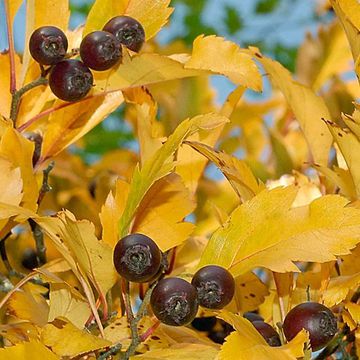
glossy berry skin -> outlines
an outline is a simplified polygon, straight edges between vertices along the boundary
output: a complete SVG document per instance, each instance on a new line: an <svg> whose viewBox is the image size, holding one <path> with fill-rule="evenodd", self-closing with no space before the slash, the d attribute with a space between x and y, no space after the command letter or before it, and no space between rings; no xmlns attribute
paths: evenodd
<svg viewBox="0 0 360 360"><path fill-rule="evenodd" d="M173 277L160 280L152 292L150 302L154 315L163 323L173 326L181 326L190 323L195 317L199 306L198 302L196 289L188 282L180 278Z"/></svg>
<svg viewBox="0 0 360 360"><path fill-rule="evenodd" d="M307 302L298 305L291 310L288 313L284 320L283 327L284 334L287 340L289 341L295 337L304 327L309 333L310 341L313 351L317 351L323 347L333 338L337 331L337 322L336 318L329 308L323 305L315 302Z"/></svg>
<svg viewBox="0 0 360 360"><path fill-rule="evenodd" d="M135 19L131 17L127 16L117 16L108 21L104 26L103 30L111 33L117 38L119 42L131 50L135 52L139 52L145 40L145 33L144 29L140 23Z"/></svg>
<svg viewBox="0 0 360 360"><path fill-rule="evenodd" d="M162 255L160 250L154 241L146 235L140 234L131 234L126 236L118 241L114 249L113 258L114 265L119 275L132 282L141 283L147 282L154 279L160 268Z"/></svg>
<svg viewBox="0 0 360 360"><path fill-rule="evenodd" d="M201 306L211 309L221 309L230 303L234 295L235 289L235 282L233 277L228 270L220 266L214 265L208 265L198 270L193 277L192 282L193 286L197 289L199 301Z"/></svg>
<svg viewBox="0 0 360 360"><path fill-rule="evenodd" d="M110 69L113 66L122 58L122 50L120 42L116 39L114 35L108 32L104 31L95 31L86 35L83 39L80 46L80 54L81 58L85 65L94 70L101 71Z"/></svg>
<svg viewBox="0 0 360 360"><path fill-rule="evenodd" d="M264 321L263 317L256 313L252 312L245 312L242 316L251 322L258 321Z"/></svg>
<svg viewBox="0 0 360 360"><path fill-rule="evenodd" d="M270 346L274 347L281 346L281 343L279 335L273 327L265 322L260 320L257 320L252 322L253 325L257 330L263 337Z"/></svg>
<svg viewBox="0 0 360 360"><path fill-rule="evenodd" d="M68 42L66 36L63 31L56 27L52 26L44 26L35 30L32 34L29 41L29 49L32 56L36 61L43 65L52 65L57 63L63 59L66 53L68 46Z"/></svg>
<svg viewBox="0 0 360 360"><path fill-rule="evenodd" d="M49 84L52 91L56 96L62 100L71 102L79 100L86 96L92 87L93 83L93 77L91 72L88 67L84 65L81 61L74 59L68 59L61 61L54 66L50 73L49 80Z"/></svg>

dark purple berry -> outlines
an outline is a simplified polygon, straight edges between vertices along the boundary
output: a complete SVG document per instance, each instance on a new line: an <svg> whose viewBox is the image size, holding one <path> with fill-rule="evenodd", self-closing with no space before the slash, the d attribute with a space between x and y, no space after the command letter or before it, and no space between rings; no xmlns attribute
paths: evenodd
<svg viewBox="0 0 360 360"><path fill-rule="evenodd" d="M154 241L147 236L142 234L131 234L126 236L118 241L114 249L113 258L114 265L118 273L127 280L130 281L140 283L147 282L154 279L160 268L162 255L160 250Z"/></svg>
<svg viewBox="0 0 360 360"><path fill-rule="evenodd" d="M216 327L216 331L214 328L208 335L209 338L216 343L221 344L223 344L227 336L229 336L235 329L229 324L223 320L222 319L218 319L218 324L222 327L219 329L217 325Z"/></svg>
<svg viewBox="0 0 360 360"><path fill-rule="evenodd" d="M159 281L159 282L155 287L151 295L150 303L154 314L160 321L168 325L176 326L180 326L188 324L195 318L198 308L198 302L196 289L188 282L180 278L167 278Z"/></svg>
<svg viewBox="0 0 360 360"><path fill-rule="evenodd" d="M228 270L220 266L214 265L210 265L202 268L196 272L192 279L192 283L197 290L200 305L207 308L214 309L221 309L230 303L234 295L235 289L235 282L233 277Z"/></svg>
<svg viewBox="0 0 360 360"><path fill-rule="evenodd" d="M28 248L24 250L21 263L23 267L29 270L33 270L35 268L39 266L39 264L36 252L32 248Z"/></svg>
<svg viewBox="0 0 360 360"><path fill-rule="evenodd" d="M274 328L270 325L261 320L257 320L252 322L253 325L257 330L263 337L270 346L274 347L281 346L281 343L279 335Z"/></svg>
<svg viewBox="0 0 360 360"><path fill-rule="evenodd" d="M36 61L43 65L52 65L57 63L63 59L66 53L68 46L68 42L66 36L63 31L56 27L52 26L44 26L35 30L32 34L29 41L29 49L32 56Z"/></svg>
<svg viewBox="0 0 360 360"><path fill-rule="evenodd" d="M121 45L114 35L108 32L104 31L95 31L86 35L83 39L80 46L80 54L81 58L85 65L94 70L101 71L109 69L117 63L122 57L122 50Z"/></svg>
<svg viewBox="0 0 360 360"><path fill-rule="evenodd" d="M256 313L252 312L245 312L242 316L251 322L258 321L264 321L263 317Z"/></svg>
<svg viewBox="0 0 360 360"><path fill-rule="evenodd" d="M208 317L199 317L194 319L191 324L196 330L204 332L209 331L211 331L216 324L217 320L216 317L212 316Z"/></svg>
<svg viewBox="0 0 360 360"><path fill-rule="evenodd" d="M144 29L140 23L135 19L131 17L127 16L117 16L108 21L102 30L112 33L120 42L122 44L131 50L135 52L139 52L145 40L145 33Z"/></svg>
<svg viewBox="0 0 360 360"><path fill-rule="evenodd" d="M296 306L291 310L289 312L285 318L283 326L284 335L288 341L292 340L302 329L306 329L309 333L310 341L313 351L317 351L323 347L333 338L337 331L337 321L335 316L330 309L323 305L315 302L306 302Z"/></svg>
<svg viewBox="0 0 360 360"><path fill-rule="evenodd" d="M63 60L56 64L50 72L49 83L51 90L56 96L62 100L71 102L79 100L86 96L92 87L93 83L93 77L91 72L88 67L84 65L81 61L74 59L69 59L67 60Z"/></svg>

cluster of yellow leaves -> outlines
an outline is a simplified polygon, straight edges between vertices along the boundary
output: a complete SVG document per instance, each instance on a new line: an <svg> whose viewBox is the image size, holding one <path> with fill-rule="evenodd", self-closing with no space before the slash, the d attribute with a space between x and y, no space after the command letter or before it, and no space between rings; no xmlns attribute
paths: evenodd
<svg viewBox="0 0 360 360"><path fill-rule="evenodd" d="M305 300L306 293L330 307L341 305L341 326L347 324L359 340L360 305L353 301L360 285L360 269L356 261L360 248L360 157L360 106L351 102L360 92L354 81L344 82L339 78L349 67L349 59L353 56L357 75L359 71L360 6L356 0L330 0L345 31L336 23L320 29L317 37L308 36L298 53L296 79L280 63L263 56L257 48L244 49L218 36L199 36L194 41L191 53L180 43L160 48L153 39L168 20L173 10L169 0L95 0L84 26L72 31L67 31L70 13L68 1L27 1L26 42L35 28L51 23L67 32L70 48L78 47L83 36L102 27L113 16L124 14L139 19L145 30L147 43L138 55L125 51L123 62L109 71L94 73L95 85L88 97L76 103L67 103L56 99L47 86L36 87L23 96L15 124L9 120L13 96L6 90L0 100L0 186L0 233L10 257L0 267L0 314L2 322L0 330L4 346L0 351L0 358L94 358L111 347L121 345L124 352L131 343L131 332L125 315L121 286L112 261L113 247L121 237L135 232L149 235L164 253L169 253L171 275L189 277L198 268L208 264L218 264L230 270L235 277L236 289L233 301L222 312L200 311L198 315L217 316L235 328L221 347L190 327L176 328L156 324L151 316L143 317L138 327L141 336L153 331L140 345L132 358L147 359L286 359L309 358L309 338L305 331L278 348L271 348L250 323L241 316L244 312L258 310L274 327L292 306ZM125 105L125 119L132 128L139 145L138 153L124 148L105 155L98 163L88 165L66 150L74 143L81 147L81 138L121 105ZM0 55L0 87L8 90L14 80L17 89L39 77L41 71L25 47L22 59L11 50ZM31 246L33 229L39 227L46 238L48 261L22 278L21 250ZM214 73L226 77L237 86L221 106L217 105L207 77ZM274 88L271 98L254 104L243 97L245 89L262 90L261 68ZM49 181L53 190L43 198L42 173L51 159L56 163ZM33 164L35 144L27 139L29 130L41 135L42 143L38 160ZM5 0L11 25L22 2ZM216 182L205 170L209 161L224 179ZM131 290L132 303L136 309L140 301L135 285ZM274 120L270 127L264 119L269 116Z"/></svg>

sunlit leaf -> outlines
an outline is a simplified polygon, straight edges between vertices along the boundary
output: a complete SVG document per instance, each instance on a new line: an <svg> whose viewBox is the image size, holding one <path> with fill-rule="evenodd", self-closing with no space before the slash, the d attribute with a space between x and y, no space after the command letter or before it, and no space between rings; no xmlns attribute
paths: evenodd
<svg viewBox="0 0 360 360"><path fill-rule="evenodd" d="M60 358L51 351L44 345L40 341L35 340L28 342L24 342L11 347L3 348L5 349L0 349L0 357L4 359L23 359L30 358L34 359L59 360Z"/></svg>

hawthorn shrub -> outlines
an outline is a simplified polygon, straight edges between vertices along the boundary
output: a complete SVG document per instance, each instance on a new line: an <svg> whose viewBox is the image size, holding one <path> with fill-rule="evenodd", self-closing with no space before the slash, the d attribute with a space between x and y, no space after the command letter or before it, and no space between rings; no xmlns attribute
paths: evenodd
<svg viewBox="0 0 360 360"><path fill-rule="evenodd" d="M1 359L231 359L355 359L359 357L360 215L360 137L359 86L352 71L359 75L360 5L356 0L329 0L338 18L329 25L320 28L317 36L308 36L299 49L295 75L254 47L244 49L220 36L197 36L190 51L180 41L161 48L154 38L171 16L170 0L95 0L84 25L72 31L68 29L69 1L27 1L27 19L24 54L15 53L12 26L22 0L4 0L9 49L0 54L0 186L0 313ZM124 120L131 129L139 151L120 146L89 166L70 149L82 147L84 136L121 106ZM208 77L215 74L227 77L235 86L223 104L218 105ZM265 78L274 88L267 100L250 101L243 95L248 89L260 92ZM223 177L219 181L206 170L211 163Z"/></svg>

